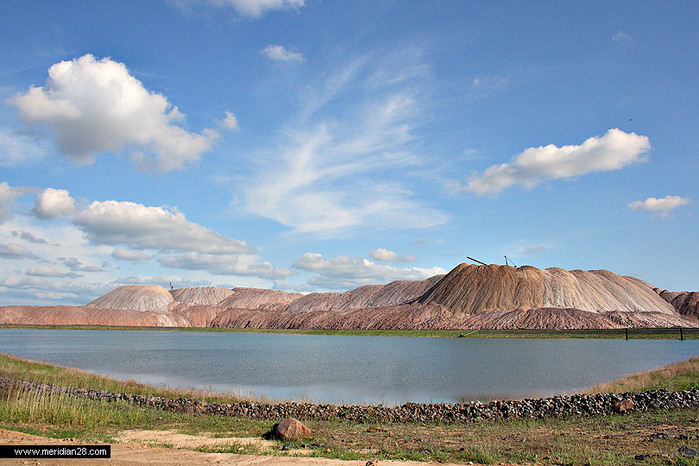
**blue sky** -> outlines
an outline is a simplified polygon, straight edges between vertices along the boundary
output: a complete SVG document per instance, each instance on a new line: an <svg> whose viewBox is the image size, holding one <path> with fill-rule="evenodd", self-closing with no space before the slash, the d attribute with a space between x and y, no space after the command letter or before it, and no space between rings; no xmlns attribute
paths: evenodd
<svg viewBox="0 0 699 466"><path fill-rule="evenodd" d="M511 2L465 1L176 0L120 2L59 1L0 1L0 304L82 304L122 284L247 286L299 291L341 291L365 284L424 278L448 271L471 256L489 263L504 263L504 254L517 265L609 270L673 290L699 290L697 231L698 167L697 55L699 6L694 2Z"/></svg>

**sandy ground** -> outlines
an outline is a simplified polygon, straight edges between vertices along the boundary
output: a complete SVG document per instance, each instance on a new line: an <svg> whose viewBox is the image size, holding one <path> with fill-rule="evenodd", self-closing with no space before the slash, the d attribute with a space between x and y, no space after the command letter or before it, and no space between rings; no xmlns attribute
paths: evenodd
<svg viewBox="0 0 699 466"><path fill-rule="evenodd" d="M274 456L241 455L228 453L203 453L185 449L205 445L236 444L234 445L255 444L264 447L270 442L255 438L216 438L193 436L166 431L139 431L131 430L122 432L117 438L119 443L111 445L111 459L0 459L0 465L40 465L44 466L87 465L184 465L207 464L253 466L364 466L366 461L345 461L333 459ZM72 446L82 444L72 439L58 439L46 438L14 431L0 429L0 445L53 445ZM389 461L381 460L377 464L381 466L423 466L436 463L425 463L410 461ZM171 449L160 446L164 444L172 445ZM450 466L442 462L441 466Z"/></svg>

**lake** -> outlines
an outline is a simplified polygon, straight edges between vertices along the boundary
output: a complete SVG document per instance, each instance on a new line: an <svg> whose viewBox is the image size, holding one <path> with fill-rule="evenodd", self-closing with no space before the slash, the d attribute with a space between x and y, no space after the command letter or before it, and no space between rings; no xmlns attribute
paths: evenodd
<svg viewBox="0 0 699 466"><path fill-rule="evenodd" d="M133 379L143 383L266 396L271 398L339 403L398 404L406 402L455 402L474 399L519 398L569 393L628 374L687 359L699 354L699 341L658 340L445 338L387 337L163 331L0 329L0 351L30 359L74 367L121 379Z"/></svg>

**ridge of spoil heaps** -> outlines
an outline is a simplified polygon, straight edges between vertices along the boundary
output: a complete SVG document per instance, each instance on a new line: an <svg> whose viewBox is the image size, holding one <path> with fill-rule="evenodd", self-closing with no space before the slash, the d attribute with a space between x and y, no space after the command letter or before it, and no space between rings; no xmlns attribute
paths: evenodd
<svg viewBox="0 0 699 466"><path fill-rule="evenodd" d="M636 278L621 276L605 270L582 271L553 268L542 270L529 266L521 267L461 264L446 274L419 281L395 281L385 285L367 285L342 293L311 293L306 295L266 289L201 287L171 290L152 285L128 285L113 290L85 306L45 306L41 307L19 306L0 307L0 323L15 324L171 326L198 327L333 329L575 329L641 327L699 327L696 321L683 317L668 300L692 304L692 299L659 290Z"/></svg>

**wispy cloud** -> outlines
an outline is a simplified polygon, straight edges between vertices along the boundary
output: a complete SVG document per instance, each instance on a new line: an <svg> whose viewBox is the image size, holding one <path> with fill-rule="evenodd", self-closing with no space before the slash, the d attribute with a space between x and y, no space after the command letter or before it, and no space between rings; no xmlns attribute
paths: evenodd
<svg viewBox="0 0 699 466"><path fill-rule="evenodd" d="M626 205L632 210L638 210L658 212L660 216L665 217L669 216L670 211L690 203L691 199L673 195L669 195L661 198L650 197L643 201L637 200Z"/></svg>
<svg viewBox="0 0 699 466"><path fill-rule="evenodd" d="M394 252L383 248L379 248L369 252L369 257L375 260L383 262L390 262L394 263L411 262L417 261L417 257L413 255L409 254L404 256L400 256Z"/></svg>
<svg viewBox="0 0 699 466"><path fill-rule="evenodd" d="M404 268L388 265L381 265L360 257L346 257L342 256L328 259L323 258L322 254L312 253L305 253L294 262L294 267L306 271L316 273L307 282L312 285L328 289L349 289L368 284L384 284L394 280L422 280L440 274L447 273L440 267L426 268L414 267Z"/></svg>
<svg viewBox="0 0 699 466"><path fill-rule="evenodd" d="M649 139L645 136L624 132L618 129L611 129L603 136L591 137L580 145L571 145L559 147L552 144L545 146L528 148L507 163L492 166L479 175L472 176L466 186L460 189L465 192L471 192L481 196L492 196L497 195L510 186L520 184L529 189L548 180L564 179L584 175L591 172L617 170L631 164L643 161L643 156L651 147Z"/></svg>
<svg viewBox="0 0 699 466"><path fill-rule="evenodd" d="M301 53L294 51L286 49L283 45L274 45L269 45L260 51L261 53L271 60L275 61L300 63L306 60Z"/></svg>
<svg viewBox="0 0 699 466"><path fill-rule="evenodd" d="M290 124L280 138L277 149L258 157L258 170L243 188L244 207L250 213L274 220L291 228L294 232L330 236L341 234L359 227L377 229L427 228L447 222L447 215L415 200L405 182L410 172L426 162L413 150L414 130L421 122L419 80L414 78L396 79L375 60L351 60L338 74L327 77L310 92L304 90L296 124ZM342 99L343 105L330 105ZM395 73L403 75L402 70L396 69Z"/></svg>
<svg viewBox="0 0 699 466"><path fill-rule="evenodd" d="M6 128L0 128L0 166L13 167L31 165L44 157L48 152L47 144L39 135L29 131L13 131Z"/></svg>
<svg viewBox="0 0 699 466"><path fill-rule="evenodd" d="M612 37L612 41L617 42L632 42L633 40L631 37L624 32L620 30Z"/></svg>
<svg viewBox="0 0 699 466"><path fill-rule="evenodd" d="M238 14L244 17L254 18L258 18L271 11L280 10L297 9L305 6L305 0L206 0L206 3L218 7L227 7L235 9ZM195 0L170 0L176 4L182 6L190 7L202 2Z"/></svg>
<svg viewBox="0 0 699 466"><path fill-rule="evenodd" d="M0 223L2 223L10 217L10 211L9 204L15 199L24 195L29 189L22 187L12 187L5 181L0 182Z"/></svg>

